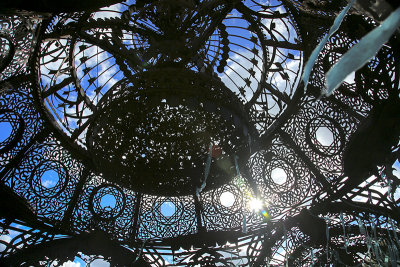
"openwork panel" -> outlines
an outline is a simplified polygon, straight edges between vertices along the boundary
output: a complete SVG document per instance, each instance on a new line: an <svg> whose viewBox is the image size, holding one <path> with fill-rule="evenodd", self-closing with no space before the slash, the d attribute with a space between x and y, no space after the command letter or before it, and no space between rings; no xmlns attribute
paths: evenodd
<svg viewBox="0 0 400 267"><path fill-rule="evenodd" d="M296 266L306 266L316 264L326 265L327 264L338 264L342 266L353 266L361 263L369 265L381 265L389 260L396 265L396 254L400 244L398 241L399 229L397 223L389 216L383 216L378 213L370 213L359 210L354 206L354 212L319 212L314 209L305 211L294 221L290 218L275 226L274 231L264 237L263 250L259 251L258 258L254 262L265 265L270 264Z"/></svg>
<svg viewBox="0 0 400 267"><path fill-rule="evenodd" d="M286 213L290 214L297 213L298 206L304 206L307 202L312 197L321 189L316 181L313 173L308 168L301 158L290 146L286 145L277 137L268 149L262 150L254 154L251 158L249 164L252 175L261 194L261 198L264 199L269 210L272 218Z"/></svg>
<svg viewBox="0 0 400 267"><path fill-rule="evenodd" d="M66 210L76 188L78 181L82 174L82 167L80 163L73 159L69 153L63 149L53 137L48 137L43 143L33 145L18 167L12 170L5 180L6 184L18 195L23 197L27 201L27 205L31 207L38 216L53 223L59 223L63 218Z"/></svg>
<svg viewBox="0 0 400 267"><path fill-rule="evenodd" d="M301 232L298 227L294 227L288 228L280 226L284 228L279 229L279 234L280 232L279 238L274 241L276 242L268 245L267 249L269 249L265 256L266 256L262 262L265 265L269 264L274 265L281 266L287 263L290 259L290 254L301 244L305 244L309 238ZM311 260L307 263L309 264L313 261Z"/></svg>
<svg viewBox="0 0 400 267"><path fill-rule="evenodd" d="M330 0L322 2L316 2L293 0L288 0L288 2L290 2L292 7L299 11L319 16L330 17L335 17L337 12L339 12L347 3L346 1L342 0Z"/></svg>
<svg viewBox="0 0 400 267"><path fill-rule="evenodd" d="M191 234L197 232L197 224L195 216L196 212L195 211L194 199L190 196L174 197L163 197L159 196L143 195L141 202L141 207L139 217L139 227L138 238L143 240L152 239L158 239L181 236Z"/></svg>
<svg viewBox="0 0 400 267"><path fill-rule="evenodd" d="M27 92L26 94L24 87L17 90L19 91L11 89L0 94L0 125L2 133L0 143L0 170L13 158L14 158L19 151L26 146L33 137L42 130L43 125L33 105L33 99Z"/></svg>
<svg viewBox="0 0 400 267"><path fill-rule="evenodd" d="M232 229L241 227L246 213L249 213L248 209L245 205L249 203L248 198L242 190L239 184L232 183L230 184L224 185L217 189L205 193L201 195L202 211L203 225L209 230L221 230Z"/></svg>
<svg viewBox="0 0 400 267"><path fill-rule="evenodd" d="M138 0L120 3L98 10L64 13L51 12L38 14L29 11L22 16L0 17L0 154L1 193L8 196L0 204L0 215L8 220L0 219L0 266L4 257L17 263L27 255L32 255L31 265L54 265L59 256L66 261L85 248L80 257L87 262L103 259L124 266L230 266L386 265L390 259L392 267L400 264L399 220L400 182L392 168L398 168L400 122L398 33L361 69L351 74L331 97L319 97L325 85L325 74L347 51L378 24L366 16L357 16L358 5L353 8L318 57L306 89L301 81L304 60L329 29L336 15L350 1L342 0L201 1ZM68 236L55 235L61 231Z"/></svg>
<svg viewBox="0 0 400 267"><path fill-rule="evenodd" d="M326 177L330 181L335 182L342 173L342 154L351 135L357 128L359 121L327 100L316 101L313 97L304 97L302 101L302 108L288 122L285 126L285 130L291 137L296 144L313 163Z"/></svg>
<svg viewBox="0 0 400 267"><path fill-rule="evenodd" d="M396 260L400 244L398 241L398 225L394 222L392 218L363 212L355 215L347 213L331 214L327 214L330 218L327 222L325 233L326 239L329 237L329 241L318 249L311 249L312 241L298 243L296 248L289 256L289 262L294 266L303 266L308 263L321 264L328 264L351 265L360 264L381 266L389 262L393 266L398 265Z"/></svg>
<svg viewBox="0 0 400 267"><path fill-rule="evenodd" d="M113 239L117 239L126 242L133 239L132 233L136 203L136 193L122 188L117 185L107 182L103 177L91 174L86 178L86 182L83 187L71 218L71 223L74 230L78 232L94 230L101 230L113 236Z"/></svg>
<svg viewBox="0 0 400 267"><path fill-rule="evenodd" d="M289 104L299 82L298 75L302 67L303 55L300 45L301 37L294 21L283 4L276 0L275 5L268 8L261 3L255 3L251 6L238 8L233 10L231 15L227 16L219 29L223 47L222 59L216 69L221 79L230 90L234 92L251 107L254 121L258 130L262 133L279 117ZM250 10L259 14L262 19L254 19L246 13Z"/></svg>
<svg viewBox="0 0 400 267"><path fill-rule="evenodd" d="M194 27L184 33L180 31L183 18L164 18L160 19L154 12L164 12L165 4L149 4L149 10L138 9L134 6L119 5L114 7L113 12L98 12L82 22L76 12L70 20L58 16L51 21L40 41L40 48L36 60L37 68L40 80L40 94L49 105L49 113L56 122L74 141L86 146L85 135L86 121L92 117L98 107L97 103L111 90L119 91L117 82L124 79L129 80L138 73L175 62L182 67L220 79L226 87L250 108L256 126L262 133L287 108L297 87L302 64L301 39L296 25L282 3L277 0L275 5L267 8L260 3L253 5L240 5L229 14L217 5L210 10L210 14L203 14L203 18L194 17L190 20ZM222 21L210 25L211 28L204 32L198 32L200 28L204 28L213 15L221 17ZM183 35L188 39L184 42L180 39L176 39L176 35ZM165 32L166 23L174 30ZM199 43L188 38L194 36L200 39ZM256 19L248 14L259 15L263 19Z"/></svg>
<svg viewBox="0 0 400 267"><path fill-rule="evenodd" d="M228 266L232 265L237 266L249 266L248 250L252 250L253 247L256 246L259 239L249 235L244 235L241 237L234 240L236 241L221 242L219 246L211 247L213 246L203 247L191 247L187 249L180 248L180 249L172 253L166 249L157 251L162 253L161 254L166 264L174 264L174 266Z"/></svg>
<svg viewBox="0 0 400 267"><path fill-rule="evenodd" d="M86 120L93 114L96 104L106 92L116 84L117 80L123 79L123 76L117 64L114 56L103 47L96 44L96 40L90 38L92 34L99 38L107 38L107 28L98 33L89 32L81 36L67 38L62 36L56 39L44 39L41 44L40 54L38 56L38 62L40 74L39 86L46 104L50 107L49 111L52 116L56 118L58 123L69 136L75 132L73 139L78 138L78 142L82 144L82 141L85 137ZM105 37L100 37L102 33Z"/></svg>
<svg viewBox="0 0 400 267"><path fill-rule="evenodd" d="M13 16L9 17L5 16L0 16L0 80L3 80L12 76L27 73L27 63L33 48L34 42L34 37L33 30L37 27L37 23L42 19L38 16L37 17L21 16Z"/></svg>
<svg viewBox="0 0 400 267"><path fill-rule="evenodd" d="M250 265L254 264L255 261L260 254L260 253L263 249L263 244L264 238L265 238L263 234L254 234L248 239L248 243L243 249L244 251L249 264ZM267 232L267 233L271 234L269 228L266 228Z"/></svg>

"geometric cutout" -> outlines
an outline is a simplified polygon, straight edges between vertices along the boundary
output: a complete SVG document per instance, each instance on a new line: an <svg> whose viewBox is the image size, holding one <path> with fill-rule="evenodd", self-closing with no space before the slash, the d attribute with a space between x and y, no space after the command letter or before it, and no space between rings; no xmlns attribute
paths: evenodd
<svg viewBox="0 0 400 267"><path fill-rule="evenodd" d="M57 172L53 170L48 170L43 173L40 179L41 181L41 185L47 188L51 188L55 186L58 182L59 180L59 176Z"/></svg>
<svg viewBox="0 0 400 267"><path fill-rule="evenodd" d="M332 132L326 127L319 127L316 132L316 138L319 143L324 146L331 146L334 141L334 137Z"/></svg>
<svg viewBox="0 0 400 267"><path fill-rule="evenodd" d="M222 205L228 208L232 206L233 205L235 201L235 197L231 192L227 191L226 191L221 194L220 199Z"/></svg>
<svg viewBox="0 0 400 267"><path fill-rule="evenodd" d="M279 185L280 185L284 184L287 180L287 175L285 171L281 168L277 167L271 171L271 177L274 182Z"/></svg>
<svg viewBox="0 0 400 267"><path fill-rule="evenodd" d="M120 188L110 184L104 184L99 186L93 190L90 196L89 201L89 209L92 214L103 219L108 220L114 219L120 216L125 209L126 199L125 195Z"/></svg>
<svg viewBox="0 0 400 267"><path fill-rule="evenodd" d="M162 215L167 216L165 217L170 217L176 212L176 208L174 204L170 201L169 201L162 203L160 207Z"/></svg>

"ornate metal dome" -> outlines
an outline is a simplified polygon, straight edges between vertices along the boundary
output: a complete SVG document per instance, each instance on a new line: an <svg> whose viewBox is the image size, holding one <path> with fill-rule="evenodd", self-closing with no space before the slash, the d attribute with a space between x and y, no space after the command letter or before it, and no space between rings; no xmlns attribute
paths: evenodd
<svg viewBox="0 0 400 267"><path fill-rule="evenodd" d="M327 72L340 57L399 6L395 1L382 1L379 7L358 3L351 9L336 33L330 37L316 61L307 87L301 80L304 64L348 1L277 0L261 1L196 0L102 1L81 0L83 2L25 4L21 2L0 4L0 189L2 197L0 208L0 266L65 266L108 262L113 266L241 266L380 265L395 266L399 265L400 183L400 99L400 47L398 30L365 66L351 74L332 96L321 97Z"/></svg>

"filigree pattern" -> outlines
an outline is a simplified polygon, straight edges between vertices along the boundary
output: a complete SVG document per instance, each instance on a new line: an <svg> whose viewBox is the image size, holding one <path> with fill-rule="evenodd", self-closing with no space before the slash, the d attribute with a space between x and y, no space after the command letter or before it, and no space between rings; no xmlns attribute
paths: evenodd
<svg viewBox="0 0 400 267"><path fill-rule="evenodd" d="M332 96L321 98L327 72L339 58L368 32L380 24L355 4L335 35L331 37L316 61L307 89L301 81L303 63L332 24L335 17L348 1L283 0L279 1L195 1L126 1L96 10L62 13L7 10L0 20L0 191L0 265L56 266L79 257L89 265L101 259L117 266L244 266L373 265L400 265L399 162L400 114L398 32L389 40L369 63L348 77ZM398 7L390 1L390 8Z"/></svg>
<svg viewBox="0 0 400 267"><path fill-rule="evenodd" d="M301 203L306 200L312 186L314 191L318 191L319 187L314 175L307 167L301 159L290 147L286 147L279 139L276 139L268 150L260 151L253 156L250 161L251 174L259 189L262 197L268 204L272 217L278 216L285 210Z"/></svg>
<svg viewBox="0 0 400 267"><path fill-rule="evenodd" d="M0 38L1 42L0 45L1 49L0 56L0 79L3 80L12 76L27 73L27 65L29 56L35 43L33 32L42 19L40 15L37 16L27 17L17 16L9 16L11 17L0 16Z"/></svg>
<svg viewBox="0 0 400 267"><path fill-rule="evenodd" d="M13 169L6 180L6 184L17 194L25 199L28 205L32 207L39 216L48 221L54 223L60 223L63 219L67 211L70 200L72 197L79 179L82 174L82 165L72 158L67 151L62 148L53 137L48 137L43 143L34 145L19 164L18 168Z"/></svg>
<svg viewBox="0 0 400 267"><path fill-rule="evenodd" d="M144 195L141 200L141 207L139 217L139 228L138 237L143 240L175 237L183 235L186 235L197 232L197 225L195 217L195 206L193 197L160 197L148 195Z"/></svg>
<svg viewBox="0 0 400 267"><path fill-rule="evenodd" d="M127 241L132 238L135 220L133 220L137 203L137 196L134 192L121 188L116 185L108 183L100 176L90 174L84 179L86 181L80 190L82 190L76 203L74 209L71 222L73 228L79 231L84 231L88 229L100 230L114 236L115 239L123 240Z"/></svg>
<svg viewBox="0 0 400 267"><path fill-rule="evenodd" d="M43 128L43 123L33 105L33 100L30 94L25 91L29 90L25 86L21 86L18 90L12 86L5 92L0 95L0 116L2 124L2 139L0 150L0 168L3 169L14 158L25 149L28 144Z"/></svg>

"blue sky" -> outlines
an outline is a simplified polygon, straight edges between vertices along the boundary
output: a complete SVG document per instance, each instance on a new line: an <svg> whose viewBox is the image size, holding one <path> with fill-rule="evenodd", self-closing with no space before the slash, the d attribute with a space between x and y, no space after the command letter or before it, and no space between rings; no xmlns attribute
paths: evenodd
<svg viewBox="0 0 400 267"><path fill-rule="evenodd" d="M0 122L0 130L1 128L0 135L0 142L2 142L6 140L10 135L12 131L12 127L10 123L6 122Z"/></svg>
<svg viewBox="0 0 400 267"><path fill-rule="evenodd" d="M250 100L253 92L257 90L262 68L262 55L257 58L258 62L256 66L250 60L254 55L250 50L254 47L262 54L260 46L249 40L253 35L246 29L249 25L235 9L225 21L230 41L230 58L224 73L220 74L222 81L233 91L239 93L238 89L235 84L239 86L245 86L244 78L250 78L251 84L245 88L245 93L242 97L246 100ZM81 41L75 48L75 64L81 84L90 100L95 104L108 89L124 76L116 64L114 57L109 53L92 44ZM279 90L284 91L289 95L293 94L293 89L296 85L296 73L300 67L300 52L284 49L279 49L274 61L278 62L289 70L289 82L282 79L282 76L277 73L273 73L268 77L268 81ZM59 117L68 124L69 128L73 130L77 127L77 120L72 118L65 118L63 113L64 109L71 114L81 112L85 115L91 115L90 109L82 103L76 106L56 108L63 103L63 99L52 97L53 104L57 111L53 114ZM296 34L293 28L286 28L285 24L290 22L286 19L264 20L266 27L273 31L279 41L287 39L291 42L295 42ZM46 87L47 83L61 82L65 77L64 73L55 77L48 76L46 68L56 70L64 68L65 61L59 59L54 61L51 57L44 58L44 62L49 62L42 66L42 86ZM97 18L103 18L118 16L118 11L126 10L126 5L118 4L104 9L93 16ZM269 108L269 113L278 115L276 101L272 96L268 96ZM68 99L73 100L77 99L77 94L71 91L69 87L65 87L60 91L60 95L66 94ZM101 202L103 207L113 207L115 202L111 196L105 196ZM277 5L271 10L282 13L286 11L280 6L278 1L261 1L265 4ZM53 54L66 56L65 52L59 51L53 43L48 50L55 49ZM174 210L171 205L163 207L164 214L172 214ZM42 179L50 185L54 179L49 176ZM255 77L250 77L248 69L255 69ZM251 1L246 1L247 6L258 9ZM228 198L222 200L227 206L233 200ZM295 60L287 59L289 52L295 56ZM103 85L99 94L95 94L99 84ZM66 40L60 40L61 47L66 44ZM256 106L257 109L262 110L262 106ZM83 57L88 58L84 61L79 59ZM80 137L84 139L84 131ZM266 125L259 125L260 129ZM265 32L268 38L269 32Z"/></svg>
<svg viewBox="0 0 400 267"><path fill-rule="evenodd" d="M235 92L240 92L237 86L244 87L245 94L241 97L248 101L257 89L261 74L262 66L261 51L258 43L255 47L261 56L256 58L258 62L255 66L250 60L254 56L250 49L254 48L254 43L249 40L252 35L249 31L240 27L247 28L249 24L241 18L239 13L234 10L224 23L227 27L227 31L229 35L231 50L229 54L228 64L225 68L225 72L219 75L228 88ZM111 54L94 45L80 40L74 52L76 70L81 85L91 102L95 105L100 100L102 95L110 89L118 80L122 79L123 75ZM267 78L267 82L280 91L285 91L290 97L297 84L297 73L301 67L300 54L298 50L278 49L276 56L271 60L284 67L289 79L285 81L280 72L271 72ZM89 117L92 113L90 108L83 101L78 105L64 105L64 99L72 101L77 100L77 94L69 85L59 91L59 96L46 98L51 101L54 110L52 115L58 118L60 127L73 132L78 126L79 121L72 117L64 117L64 109L70 116L75 116L79 113ZM49 70L57 71L68 67L67 62L61 59L53 60L52 56L67 56L67 53L59 50L54 42L47 51L56 51L42 58L41 76L43 89L48 84L52 85L61 81L68 76L61 73L57 76L47 74ZM287 38L291 43L295 42L296 34L293 28L286 28L285 23L289 23L289 19L279 19L269 20L264 20L266 27L272 31L279 41ZM93 16L97 18L114 17L120 15L116 11L126 10L126 5L117 4L104 9ZM268 113L273 116L278 116L279 110L276 97L271 94L260 96L260 100L268 102ZM260 1L264 4L278 5L279 1ZM280 6L272 9L281 13L286 11ZM66 39L60 39L60 49L67 43ZM124 36L130 37L123 42L132 47L128 40L131 36L126 32ZM262 132L267 125L262 123L257 125ZM257 110L264 113L263 106L255 105ZM249 7L258 8L250 1L246 1ZM255 73L254 77L250 76L248 69L253 69ZM251 85L247 87L244 79L249 79ZM294 60L287 58L289 53L294 55ZM79 137L84 140L85 130ZM211 51L207 57L215 55ZM215 45L216 42L210 41L210 45ZM265 30L267 38L270 34ZM81 61L82 56L87 60ZM80 123L84 123L85 119Z"/></svg>
<svg viewBox="0 0 400 267"><path fill-rule="evenodd" d="M85 64L80 65L80 62L76 62L80 66L77 70L79 76L83 87L87 89L86 93L95 104L100 98L95 93L98 83L105 84L101 91L103 95L117 81L123 77L122 73L115 64L115 59L107 52L103 51L95 46L90 46L84 50L89 59ZM232 91L238 91L233 83L244 85L240 76L248 76L247 69L253 66L251 62L237 54L230 52L230 60L224 74L220 74L221 78ZM251 42L241 37L251 37L248 31L242 30L236 27L242 25L243 21L237 17L238 14L234 12L229 19L226 20L227 31L232 35L238 35L238 37L232 37L231 41L236 42L231 47L236 48L238 52L250 54L247 50L238 47L241 45L247 47L252 46ZM294 77L297 71L301 66L298 61L284 59L291 52L297 60L300 55L299 51L290 51L286 49L282 49L281 54L277 57L276 62L285 62L288 69L294 71L289 74L290 78ZM53 171L47 171L41 178L43 187L52 187L58 182L58 175ZM288 37L289 41L294 42L295 36L290 28L288 31L283 28L283 23L278 20L274 22L276 31L282 32L283 36L277 39L282 41L284 37ZM268 78L277 88L290 93L287 89L287 81L283 80L277 73ZM329 145L332 141L331 133L325 129L321 129L316 135L319 142L324 145ZM172 202L168 201L161 205L161 213L168 217L173 215L176 210L176 208ZM261 67L257 66L255 78L252 79L252 86L246 88L246 98L251 97L252 91L256 90L256 80L260 79ZM115 15L112 10L123 10L125 7L119 4L106 9L107 11L96 14L95 17L106 17ZM2 122L0 124L0 142L4 140L9 136L11 129L9 124ZM101 204L104 207L114 208L116 202L114 197L107 195L102 198ZM234 197L227 191L220 200L222 205L229 207L234 201ZM278 183L284 182L286 176L281 170L277 170L273 175ZM62 266L85 266L84 262L77 257L73 262L66 263ZM96 267L109 266L109 264L100 260L91 265ZM394 164L395 175L400 176L400 165L398 161ZM275 100L270 97L271 108L270 113L276 112L276 108ZM84 68L93 68L87 76L83 74ZM101 77L93 83L89 83L90 77ZM76 127L76 120L70 119L71 127ZM78 108L86 111L85 115L89 115L90 111L82 106ZM289 82L289 89L295 87L296 82ZM103 63L93 69L98 60ZM265 21L266 25L270 26L272 21ZM52 62L54 67L61 62ZM70 98L77 98L71 92ZM270 1L273 5L279 1ZM99 56L93 57L99 50ZM62 74L57 79L63 79ZM43 83L50 82L44 79ZM56 115L63 116L61 112ZM277 11L284 12L281 8ZM400 190L397 196L400 197ZM361 201L364 199L356 199Z"/></svg>

